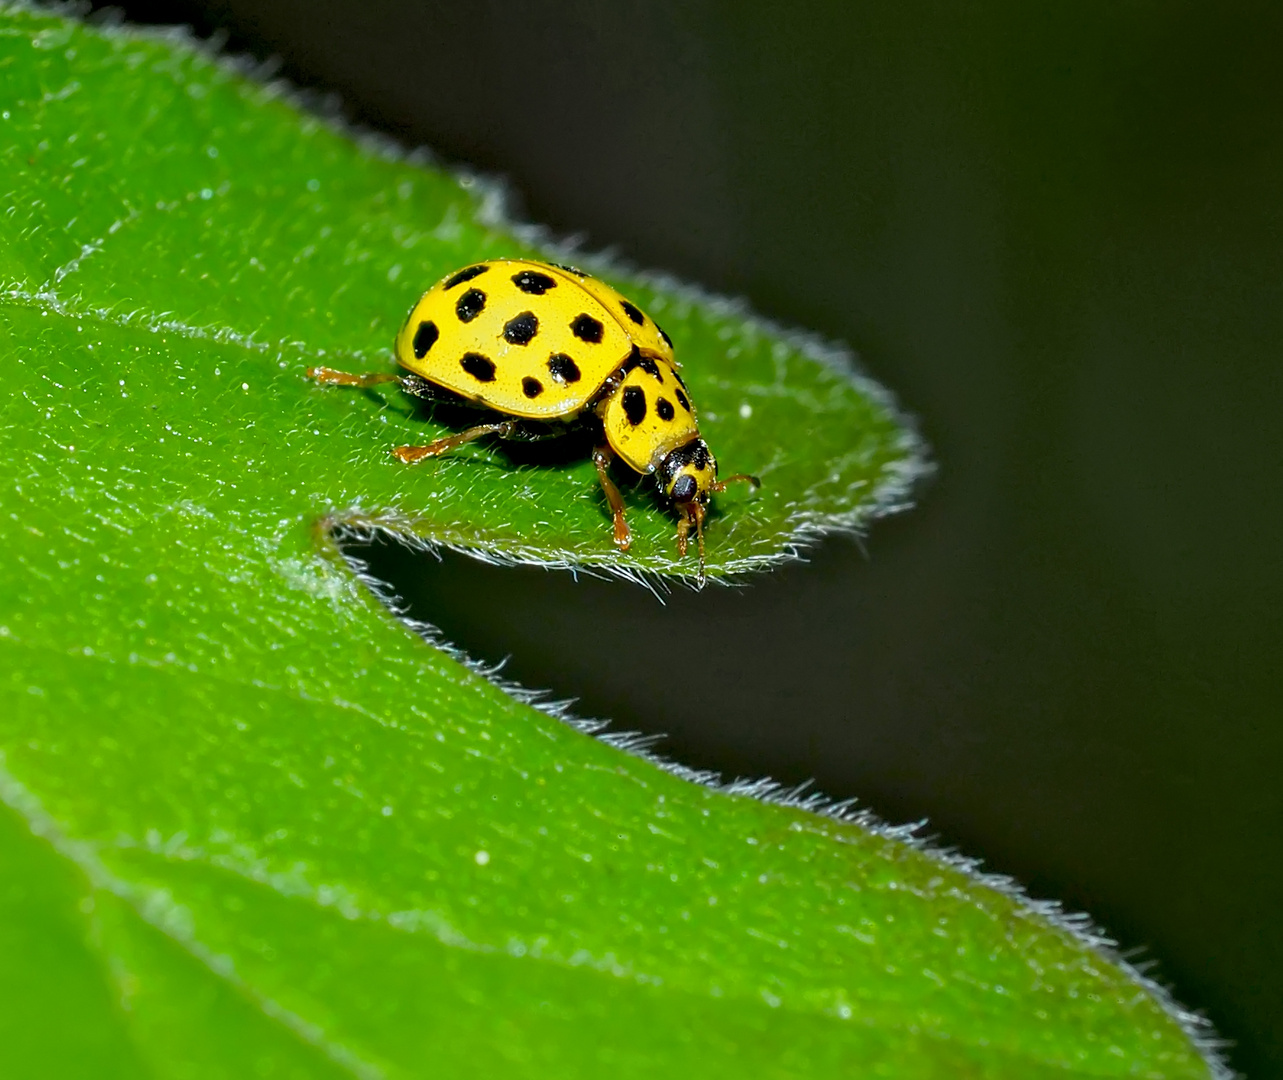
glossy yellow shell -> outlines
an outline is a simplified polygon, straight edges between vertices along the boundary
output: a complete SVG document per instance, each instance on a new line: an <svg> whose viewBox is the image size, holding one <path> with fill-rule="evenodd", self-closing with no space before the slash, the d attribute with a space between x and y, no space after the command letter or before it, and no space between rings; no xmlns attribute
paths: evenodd
<svg viewBox="0 0 1283 1080"><path fill-rule="evenodd" d="M471 265L446 277L421 296L396 337L396 359L407 370L466 399L511 416L536 420L573 419L637 350L671 372L675 366L671 343L651 318L609 286L574 269L525 260L494 260Z"/></svg>
<svg viewBox="0 0 1283 1080"><path fill-rule="evenodd" d="M697 437L699 433L693 408L686 390L673 366L662 360L644 359L629 371L618 388L604 403L602 418L607 440L622 460L637 472L651 473L669 452Z"/></svg>

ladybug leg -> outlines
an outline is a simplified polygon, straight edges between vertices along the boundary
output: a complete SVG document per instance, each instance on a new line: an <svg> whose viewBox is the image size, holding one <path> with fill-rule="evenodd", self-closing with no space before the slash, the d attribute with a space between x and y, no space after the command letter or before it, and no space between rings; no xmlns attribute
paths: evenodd
<svg viewBox="0 0 1283 1080"><path fill-rule="evenodd" d="M435 401L440 395L436 386L420 376L406 373L380 373L352 374L321 366L306 369L306 375L325 385L332 385L368 388L381 384L392 382L398 383L401 389L409 395Z"/></svg>
<svg viewBox="0 0 1283 1080"><path fill-rule="evenodd" d="M514 420L505 422L477 425L457 434L441 438L427 445L415 446L399 446L393 449L392 454L404 463L411 464L428 457L438 456L462 445L488 435L494 434L504 438L511 437L519 426Z"/></svg>
<svg viewBox="0 0 1283 1080"><path fill-rule="evenodd" d="M321 366L308 368L306 372L306 376L324 384L366 388L386 382L401 382L403 377L393 373L372 373L356 375Z"/></svg>
<svg viewBox="0 0 1283 1080"><path fill-rule="evenodd" d="M702 528L704 516L704 505L696 499L689 502L678 504L680 515L677 531L677 544L680 558L685 558L688 550L689 536L693 526L696 537L699 562L699 580L701 585L705 583L705 548Z"/></svg>
<svg viewBox="0 0 1283 1080"><path fill-rule="evenodd" d="M702 528L705 510L702 502L697 500L691 503L691 512L694 520L697 543L699 566L699 581L702 586L706 582L705 561L705 542Z"/></svg>
<svg viewBox="0 0 1283 1080"><path fill-rule="evenodd" d="M597 471L599 481L605 495L612 514L613 524L613 538L616 545L623 551L627 551L631 543L631 534L625 518L625 508L622 496L607 471L613 454L608 446L599 446L593 450L592 459Z"/></svg>

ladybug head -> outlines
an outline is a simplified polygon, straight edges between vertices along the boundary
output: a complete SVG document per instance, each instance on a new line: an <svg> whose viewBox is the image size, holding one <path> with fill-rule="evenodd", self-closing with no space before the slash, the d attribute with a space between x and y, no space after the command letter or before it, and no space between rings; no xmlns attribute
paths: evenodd
<svg viewBox="0 0 1283 1080"><path fill-rule="evenodd" d="M700 438L696 438L668 453L657 468L657 481L662 492L677 505L686 505L696 501L704 503L715 487L717 464L705 442Z"/></svg>
<svg viewBox="0 0 1283 1080"><path fill-rule="evenodd" d="M745 481L755 488L761 485L756 477L741 474L718 481L716 460L702 439L697 437L666 454L655 472L661 490L673 503L680 516L677 535L679 554L685 556L690 532L694 530L699 552L699 578L701 585L705 577L705 558L703 524L709 496L724 490L729 482Z"/></svg>

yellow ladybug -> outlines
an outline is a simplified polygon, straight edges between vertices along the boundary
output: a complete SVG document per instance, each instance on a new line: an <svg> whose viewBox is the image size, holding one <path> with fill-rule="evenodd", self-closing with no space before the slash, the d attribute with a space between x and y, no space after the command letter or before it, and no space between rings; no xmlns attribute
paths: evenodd
<svg viewBox="0 0 1283 1080"><path fill-rule="evenodd" d="M410 464L490 434L506 439L540 437L571 425L590 424L599 432L593 460L613 517L614 541L624 551L631 545L621 494L606 470L614 455L638 473L654 475L660 490L679 512L677 543L683 557L692 526L696 534L702 577L704 564L703 519L708 498L736 480L759 486L757 478L741 474L717 481L715 459L699 433L693 404L677 368L671 338L640 309L610 287L572 267L522 260L498 259L474 264L448 275L422 295L396 336L395 353L406 374L350 374L323 367L310 368L307 375L323 383L362 387L396 381L409 395L472 405L498 415L465 430L423 446L399 446L392 451L399 460Z"/></svg>

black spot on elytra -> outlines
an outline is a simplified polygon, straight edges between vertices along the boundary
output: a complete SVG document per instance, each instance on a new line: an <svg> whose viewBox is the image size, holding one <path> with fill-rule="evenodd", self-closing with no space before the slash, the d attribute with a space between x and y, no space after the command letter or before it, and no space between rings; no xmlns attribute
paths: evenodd
<svg viewBox="0 0 1283 1080"><path fill-rule="evenodd" d="M522 292L533 295L542 295L550 289L556 287L557 281L551 276L537 271L523 270L512 276L512 281Z"/></svg>
<svg viewBox="0 0 1283 1080"><path fill-rule="evenodd" d="M603 335L603 324L588 314L584 313L577 316L570 325L573 334L578 338L588 343L600 343Z"/></svg>
<svg viewBox="0 0 1283 1080"><path fill-rule="evenodd" d="M473 288L464 293L457 302L455 308L457 316L461 322L467 323L471 321L484 310L486 302L486 295L478 289Z"/></svg>
<svg viewBox="0 0 1283 1080"><path fill-rule="evenodd" d="M571 357L563 353L552 354L547 363L548 370L555 381L563 385L580 381L581 373L579 367Z"/></svg>
<svg viewBox="0 0 1283 1080"><path fill-rule="evenodd" d="M660 418L665 421L670 421L674 418L675 412L672 403L663 397L659 397L656 403L656 411Z"/></svg>
<svg viewBox="0 0 1283 1080"><path fill-rule="evenodd" d="M423 359L439 337L439 331L434 322L424 320L420 323L414 336L412 344L414 354L417 359Z"/></svg>
<svg viewBox="0 0 1283 1080"><path fill-rule="evenodd" d="M634 324L643 326L645 318L640 309L627 300L621 300L621 306L623 311Z"/></svg>
<svg viewBox="0 0 1283 1080"><path fill-rule="evenodd" d="M664 342L665 342L671 350L673 348L673 344L672 340L666 332L656 323L656 328Z"/></svg>
<svg viewBox="0 0 1283 1080"><path fill-rule="evenodd" d="M581 278L587 277L586 273L575 267L563 264L550 264L558 268L573 274Z"/></svg>
<svg viewBox="0 0 1283 1080"><path fill-rule="evenodd" d="M637 366L645 371L662 384L664 381L663 376L657 364L651 357L639 356L637 360Z"/></svg>
<svg viewBox="0 0 1283 1080"><path fill-rule="evenodd" d="M679 388L675 390L675 395L680 405L685 411L690 412L691 408L689 401L685 393Z"/></svg>
<svg viewBox="0 0 1283 1080"><path fill-rule="evenodd" d="M536 379L527 375L522 381L522 387L524 395L528 398L532 399L538 397L543 391L543 385Z"/></svg>
<svg viewBox="0 0 1283 1080"><path fill-rule="evenodd" d="M448 279L445 283L444 288L447 291L486 272L490 267L486 265L475 265L459 271Z"/></svg>
<svg viewBox="0 0 1283 1080"><path fill-rule="evenodd" d="M495 380L495 363L484 355L470 351L461 358L460 363L463 370L480 382L490 382Z"/></svg>
<svg viewBox="0 0 1283 1080"><path fill-rule="evenodd" d="M534 338L538 331L538 321L533 312L527 311L519 314L510 320L504 325L503 332L504 339L511 344L525 346Z"/></svg>
<svg viewBox="0 0 1283 1080"><path fill-rule="evenodd" d="M622 397L622 407L629 424L636 427L646 416L646 400L644 391L636 386L629 386L624 391Z"/></svg>

